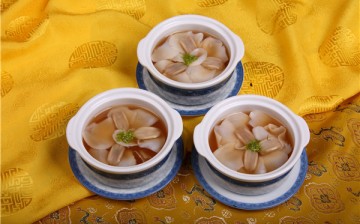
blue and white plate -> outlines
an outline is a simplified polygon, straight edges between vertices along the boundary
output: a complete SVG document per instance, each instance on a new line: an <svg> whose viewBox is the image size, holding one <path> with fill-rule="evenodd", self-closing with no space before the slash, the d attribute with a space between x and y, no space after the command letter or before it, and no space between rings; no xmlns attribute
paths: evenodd
<svg viewBox="0 0 360 224"><path fill-rule="evenodd" d="M205 158L199 155L195 148L192 151L192 165L196 178L207 192L217 200L229 206L240 209L249 210L260 210L274 207L288 200L299 190L303 183L306 175L308 164L306 150L304 150L299 161L295 165L293 169L284 178L285 180L281 182L281 185L266 193L257 195L245 195L235 191L231 191L223 187L223 183L219 183L217 180L216 175ZM239 188L243 188L240 185Z"/></svg>
<svg viewBox="0 0 360 224"><path fill-rule="evenodd" d="M107 198L119 200L132 200L142 198L152 194L164 188L176 175L181 166L183 157L183 142L181 138L179 138L174 145L168 156L161 162L149 171L145 171L138 174L125 175L107 174L102 173L91 168L85 163L77 152L73 149L69 147L69 160L72 171L80 183L89 190L96 194Z"/></svg>
<svg viewBox="0 0 360 224"><path fill-rule="evenodd" d="M152 92L159 96L168 103L171 107L179 112L183 116L191 116L204 115L212 106L221 101L229 97L237 95L240 89L243 82L244 73L242 64L240 61L237 65L233 75L222 85L216 89L216 88L204 91L205 95L204 94L198 95L189 93L191 94L182 95L177 92L169 90L159 86L150 75L147 69L143 67L140 63L137 64L136 77L139 88ZM200 103L193 106L192 102ZM202 103L202 101L206 101L206 103ZM187 101L191 101L190 103Z"/></svg>

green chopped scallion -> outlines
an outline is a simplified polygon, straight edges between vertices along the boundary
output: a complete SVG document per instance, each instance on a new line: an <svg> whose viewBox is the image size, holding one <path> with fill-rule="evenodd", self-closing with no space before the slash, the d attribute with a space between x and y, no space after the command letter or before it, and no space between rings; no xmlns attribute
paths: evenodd
<svg viewBox="0 0 360 224"><path fill-rule="evenodd" d="M261 149L260 141L255 139L255 140L250 141L246 146L246 149L254 152L259 152Z"/></svg>
<svg viewBox="0 0 360 224"><path fill-rule="evenodd" d="M183 56L183 60L185 65L188 66L192 63L197 60L197 57L188 53L185 53Z"/></svg>
<svg viewBox="0 0 360 224"><path fill-rule="evenodd" d="M118 142L122 142L127 144L131 142L132 140L133 142L134 136L134 132L131 130L127 130L129 131L123 131L116 134L116 139Z"/></svg>

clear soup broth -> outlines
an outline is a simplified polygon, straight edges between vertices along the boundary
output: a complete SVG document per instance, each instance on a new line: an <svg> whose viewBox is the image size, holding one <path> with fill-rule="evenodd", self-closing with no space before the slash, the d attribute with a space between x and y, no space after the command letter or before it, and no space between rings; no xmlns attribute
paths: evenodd
<svg viewBox="0 0 360 224"><path fill-rule="evenodd" d="M106 164L116 166L130 166L140 164L153 158L161 149L166 141L167 131L165 124L159 117L152 112L144 108L133 105L119 105L107 109L97 115L88 123L83 132L83 143L88 152L96 159Z"/></svg>
<svg viewBox="0 0 360 224"><path fill-rule="evenodd" d="M214 127L209 136L209 145L216 158L227 167L238 172L250 174L260 174L270 172L282 166L289 158L293 150L293 142L287 129L283 124L269 115L259 110L255 110L248 112L244 112L240 111L229 115L219 121Z"/></svg>
<svg viewBox="0 0 360 224"><path fill-rule="evenodd" d="M157 70L165 76L173 80L185 83L198 83L207 81L222 73L228 64L229 60L229 55L228 50L222 41L208 33L195 31L185 31L171 34L158 43L154 49L151 56L152 61Z"/></svg>

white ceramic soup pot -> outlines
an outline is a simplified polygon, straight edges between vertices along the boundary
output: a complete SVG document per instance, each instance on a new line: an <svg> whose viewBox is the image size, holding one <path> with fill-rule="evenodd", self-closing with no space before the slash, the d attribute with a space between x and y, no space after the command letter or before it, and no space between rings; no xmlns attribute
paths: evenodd
<svg viewBox="0 0 360 224"><path fill-rule="evenodd" d="M145 171L153 167L163 160L169 153L176 141L182 135L183 126L182 119L179 113L170 107L166 102L156 95L150 92L144 90L133 88L117 88L100 93L89 100L81 107L75 116L71 118L67 126L66 133L67 140L71 148L77 151L81 157L87 164L96 169L107 173L116 174L131 174ZM167 129L167 138L161 150L151 159L140 164L124 167L108 165L97 160L89 154L83 143L83 137L82 135L85 128L94 117L100 113L112 107L120 105L129 105L142 107L150 111L159 117L164 123Z"/></svg>
<svg viewBox="0 0 360 224"><path fill-rule="evenodd" d="M238 95L224 100L221 102L213 106L206 114L201 122L195 127L193 139L195 147L198 153L206 159L210 164L214 168L222 174L234 180L245 182L265 182L280 178L288 173L294 166L299 159L305 147L308 143L310 138L309 128L304 119L294 113L287 107L281 103L273 99L267 97L256 95ZM260 110L280 122L287 130L287 132L292 141L293 150L287 161L280 167L272 171L261 174L251 174L241 173L231 169L222 164L215 156L210 147L209 141L209 137L215 126L226 116L239 111L246 113L253 111L254 110Z"/></svg>
<svg viewBox="0 0 360 224"><path fill-rule="evenodd" d="M174 92L178 95L182 95L189 98L183 103L186 105L209 103L207 101L212 100L205 97L196 97L213 92L225 85L231 76L235 74L237 65L244 56L244 44L240 37L238 36L223 24L216 20L208 17L197 15L180 15L168 19L158 24L138 43L137 54L139 62L149 72L150 76L158 86L162 89L159 93L164 95L168 100L172 100L171 96ZM201 32L212 36L222 41L227 50L229 60L227 65L221 73L210 80L196 83L188 83L176 81L167 77L158 71L153 62L151 56L155 48L170 35L177 32L193 31L193 33ZM175 96L174 101L182 105L181 98ZM195 96L194 100L190 99Z"/></svg>

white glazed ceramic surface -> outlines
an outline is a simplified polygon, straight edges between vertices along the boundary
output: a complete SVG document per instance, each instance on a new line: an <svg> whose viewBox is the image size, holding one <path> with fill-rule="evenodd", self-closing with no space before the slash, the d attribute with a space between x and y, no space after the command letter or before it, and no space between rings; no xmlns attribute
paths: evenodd
<svg viewBox="0 0 360 224"><path fill-rule="evenodd" d="M162 22L157 25L150 31L146 37L139 42L137 50L138 61L159 81L167 85L181 89L196 90L211 87L220 83L228 78L233 72L236 66L240 61L244 54L244 45L241 39L228 28L217 20L202 16L196 15L182 15L173 17ZM168 78L160 73L155 67L151 59L152 52L159 42L171 34L178 32L182 32L185 31L195 31L207 33L221 40L228 49L230 56L228 65L223 72L216 77L208 81L199 83L181 83Z"/></svg>
<svg viewBox="0 0 360 224"><path fill-rule="evenodd" d="M194 170L194 173L199 182L208 193L217 200L229 206L240 209L249 210L258 210L267 209L283 203L296 194L304 182L308 165L306 150L304 149L299 160L285 177L275 185L263 187L260 183L257 187L254 182L252 187L247 187L232 181L219 181L218 175L214 174L213 170L207 162L204 157L198 155L196 150L192 151L192 166ZM224 184L231 186L226 188Z"/></svg>
<svg viewBox="0 0 360 224"><path fill-rule="evenodd" d="M152 168L140 173L124 175L112 174L106 174L95 171L88 166L86 164L76 151L70 148L69 151L69 160L71 168L75 176L82 185L91 191L103 197L118 200L132 200L145 197L154 193L165 187L176 175L181 166L184 151L183 148L183 143L180 137L176 142L167 156L162 161Z"/></svg>
<svg viewBox="0 0 360 224"><path fill-rule="evenodd" d="M195 147L199 154L204 157L217 170L227 176L236 180L247 182L262 182L272 180L283 175L293 168L294 164L298 161L305 146L308 144L310 137L309 129L306 123L303 119L292 112L289 108L277 101L263 96L253 95L239 95L237 96L231 97L213 106L206 114L201 123L195 127L193 139ZM249 112L253 110L260 110L268 114L284 124L293 140L293 152L285 164L273 171L263 174L246 174L235 171L225 166L215 157L210 148L208 138L215 125L226 116L232 113L240 111Z"/></svg>
<svg viewBox="0 0 360 224"><path fill-rule="evenodd" d="M141 89L144 89L154 93L159 96L167 102L170 106L176 110L183 116L191 116L204 115L212 106L221 101L229 97L237 95L243 82L243 67L240 61L239 63L234 72L234 73L223 86L217 89L210 91L206 94L202 95L194 94L196 95L182 95L181 93L174 91L166 91L159 86L154 82L146 68L145 68L139 63L138 63L136 75L138 84Z"/></svg>
<svg viewBox="0 0 360 224"><path fill-rule="evenodd" d="M78 152L83 160L95 168L105 172L117 174L128 174L140 172L149 169L157 164L169 153L175 142L182 135L183 126L180 114L169 106L166 102L156 95L150 92L144 90L132 88L117 88L101 93L92 98L84 104L73 118L69 122L66 130L66 134L69 145ZM141 164L127 167L118 167L105 164L97 160L90 155L84 146L83 143L82 133L86 126L92 118L101 112L113 106L117 106L120 105L136 105L147 109L151 111L162 119L166 126L168 131L168 135L165 144L158 154L151 159Z"/></svg>

